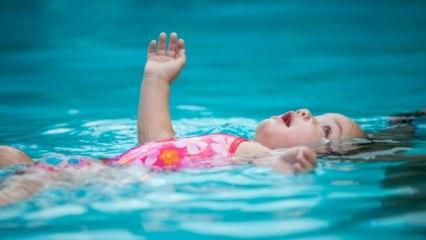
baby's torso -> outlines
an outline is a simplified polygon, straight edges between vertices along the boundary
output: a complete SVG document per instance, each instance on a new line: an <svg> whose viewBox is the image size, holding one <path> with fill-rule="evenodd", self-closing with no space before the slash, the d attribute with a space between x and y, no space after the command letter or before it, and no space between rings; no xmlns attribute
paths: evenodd
<svg viewBox="0 0 426 240"><path fill-rule="evenodd" d="M113 166L122 165L129 166L133 165L140 166L153 170L176 170L184 168L198 168L228 165L231 158L235 153L240 143L248 140L236 136L225 134L211 134L211 135L174 139L167 139L151 142L137 146L128 150L124 153L114 157L101 160L104 164ZM53 158L46 161L36 163L35 167L42 170L55 171L59 168L62 169L76 169L85 168L94 164L99 161L93 159L77 157L60 159Z"/></svg>
<svg viewBox="0 0 426 240"><path fill-rule="evenodd" d="M246 139L226 134L213 134L203 136L175 139L168 139L152 142L137 146L129 150L122 154L112 158L103 161L110 165L140 165L155 170L162 170L166 169L175 170L185 168L193 168L204 167L221 166L229 164L229 160L235 153L240 143L246 141Z"/></svg>

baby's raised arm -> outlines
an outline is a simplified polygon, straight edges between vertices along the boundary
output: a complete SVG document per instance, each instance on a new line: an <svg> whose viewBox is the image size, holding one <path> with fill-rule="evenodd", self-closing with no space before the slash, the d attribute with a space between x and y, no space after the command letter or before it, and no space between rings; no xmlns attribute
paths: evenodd
<svg viewBox="0 0 426 240"><path fill-rule="evenodd" d="M149 43L147 61L145 65L143 81L140 92L140 99L138 113L138 140L140 144L160 139L174 137L174 132L171 122L169 104L170 85L176 79L183 67L186 61L184 42L183 39L178 39L177 33L171 33L168 46L166 46L166 34L162 32L159 36L158 43L154 40Z"/></svg>

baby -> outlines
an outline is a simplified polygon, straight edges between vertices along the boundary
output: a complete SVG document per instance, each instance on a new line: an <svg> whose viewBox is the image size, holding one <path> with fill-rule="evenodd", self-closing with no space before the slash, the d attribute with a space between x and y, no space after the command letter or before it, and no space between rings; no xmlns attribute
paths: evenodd
<svg viewBox="0 0 426 240"><path fill-rule="evenodd" d="M320 143L322 139L336 140L341 139L349 139L357 137L364 137L363 130L349 118L339 114L329 114L313 117L308 109L301 109L296 111L291 111L279 116L274 116L261 122L257 128L254 140L250 141L236 136L221 134L210 135L186 139L188 146L185 155L190 155L190 150L194 151L214 148L216 142L226 142L224 146L227 153L237 156L254 156L271 154L274 149L287 149L282 153L289 157L288 162L292 162L288 168L292 171L301 171L309 169L313 166L315 158L314 152L306 147L295 147L299 146L307 146ZM168 139L173 138L174 134L170 119L169 106L169 98L170 86L180 73L186 61L185 48L183 39L178 39L177 33L171 33L168 45L166 47L166 33L160 33L158 41L152 40L148 47L148 59L145 67L138 116L138 135L139 143L143 144L161 139ZM164 161L152 159L147 165L161 167ZM117 161L133 161L131 154L125 154ZM133 152L133 156L140 156L136 148ZM166 145L167 141L163 142L159 145ZM192 164L190 160L184 164Z"/></svg>
<svg viewBox="0 0 426 240"><path fill-rule="evenodd" d="M176 33L170 33L169 44L166 44L167 37L165 33L160 33L158 41L152 40L148 46L148 53L141 90L137 124L139 145L115 157L98 161L93 161L86 159L72 159L72 161L64 161L55 166L39 162L34 164L31 158L20 150L10 147L0 146L0 168L17 163L31 164L30 169L23 172L31 173L34 169L44 171L55 179L61 178L61 169L76 169L92 166L139 165L152 170L176 170L184 168L192 168L221 166L239 163L252 163L271 167L280 172L292 173L310 170L316 165L316 152L306 146L320 143L324 139L334 140L364 137L363 131L349 118L340 114L327 114L313 117L308 109L302 109L295 111L291 111L279 116L274 116L261 122L257 127L255 137L252 141L236 136L221 133L177 139L174 138L174 132L171 122L169 108L169 98L170 86L180 73L186 61L185 47L183 39L179 39ZM43 183L34 183L37 179L31 177L31 182L23 181L19 184L13 184L14 188L6 187L0 190L0 203L9 203L13 201L6 197L5 191L10 195L14 195L14 200L22 199L32 194ZM15 194L19 187L26 189L19 194Z"/></svg>

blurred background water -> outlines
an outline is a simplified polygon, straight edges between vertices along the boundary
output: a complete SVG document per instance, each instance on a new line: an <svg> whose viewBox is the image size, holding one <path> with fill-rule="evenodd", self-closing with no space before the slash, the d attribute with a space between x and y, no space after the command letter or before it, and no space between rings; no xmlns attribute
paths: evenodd
<svg viewBox="0 0 426 240"><path fill-rule="evenodd" d="M172 88L171 111L177 133L181 136L221 131L251 137L258 120L293 109L308 107L313 113L340 112L351 116L369 131L375 132L387 127L387 115L416 110L426 106L426 1L383 1L206 1L64 1L60 0L20 1L2 0L0 4L0 135L0 144L19 147L38 159L61 155L112 156L136 144L135 122L139 88L146 51L146 44L160 32L177 32L186 40L188 60L186 67ZM349 156L321 157L316 172L295 176L280 176L267 169L245 166L162 174L141 185L131 173L124 171L113 172L114 180L87 179L88 184L48 190L27 201L0 210L0 239L27 239L161 239L268 238L272 239L291 238L423 238L426 231L426 164L421 161L410 161L402 157L397 161L368 161L373 155L382 154L375 149ZM393 143L385 146L387 151L396 152L401 146L409 150L405 154L425 154L425 121L417 121L417 135L403 141L393 139Z"/></svg>

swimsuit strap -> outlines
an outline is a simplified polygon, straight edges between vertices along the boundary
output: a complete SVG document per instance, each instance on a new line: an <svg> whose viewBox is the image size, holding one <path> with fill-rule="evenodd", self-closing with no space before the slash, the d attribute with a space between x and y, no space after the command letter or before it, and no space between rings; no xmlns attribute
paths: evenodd
<svg viewBox="0 0 426 240"><path fill-rule="evenodd" d="M229 148L229 153L234 154L235 154L236 151L241 143L244 142L248 141L248 139L243 138L239 137L236 137L235 140L234 140Z"/></svg>

